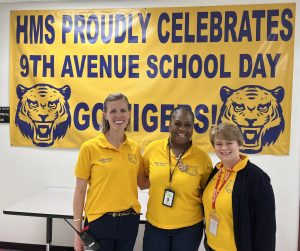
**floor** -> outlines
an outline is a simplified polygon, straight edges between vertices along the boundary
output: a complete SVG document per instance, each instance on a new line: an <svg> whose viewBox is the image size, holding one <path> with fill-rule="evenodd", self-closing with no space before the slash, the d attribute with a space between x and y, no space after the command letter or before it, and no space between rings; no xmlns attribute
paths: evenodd
<svg viewBox="0 0 300 251"><path fill-rule="evenodd" d="M18 250L6 249L0 249L0 251L20 251L22 250Z"/></svg>

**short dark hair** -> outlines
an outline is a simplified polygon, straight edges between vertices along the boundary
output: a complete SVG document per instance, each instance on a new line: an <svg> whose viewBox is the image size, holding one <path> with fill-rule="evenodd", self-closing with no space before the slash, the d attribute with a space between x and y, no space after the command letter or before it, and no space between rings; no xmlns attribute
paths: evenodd
<svg viewBox="0 0 300 251"><path fill-rule="evenodd" d="M124 94L120 93L115 93L113 94L109 94L105 100L103 104L103 112L107 112L107 105L108 103L113 101L120 100L124 99L127 103L128 105L128 109L130 112L130 105L128 99ZM106 120L104 116L102 116L101 131L104 133L106 133L110 128L109 122ZM130 118L129 121L126 127L126 131L129 131L130 129Z"/></svg>
<svg viewBox="0 0 300 251"><path fill-rule="evenodd" d="M193 112L189 106L185 106L181 105L183 106L178 106L171 111L170 116L170 122L175 118L175 114L179 113L177 112L180 111L185 111L189 113L191 115L193 123L194 123L195 117Z"/></svg>

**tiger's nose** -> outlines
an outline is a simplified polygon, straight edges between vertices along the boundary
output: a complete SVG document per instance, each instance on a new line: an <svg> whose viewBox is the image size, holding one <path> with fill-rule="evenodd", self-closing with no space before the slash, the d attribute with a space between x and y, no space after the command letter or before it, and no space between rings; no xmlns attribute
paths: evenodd
<svg viewBox="0 0 300 251"><path fill-rule="evenodd" d="M49 115L43 115L39 114L38 116L40 117L42 121L45 121L48 116Z"/></svg>
<svg viewBox="0 0 300 251"><path fill-rule="evenodd" d="M253 123L258 120L256 119L246 119L248 118L244 119L248 122L249 126L253 126Z"/></svg>

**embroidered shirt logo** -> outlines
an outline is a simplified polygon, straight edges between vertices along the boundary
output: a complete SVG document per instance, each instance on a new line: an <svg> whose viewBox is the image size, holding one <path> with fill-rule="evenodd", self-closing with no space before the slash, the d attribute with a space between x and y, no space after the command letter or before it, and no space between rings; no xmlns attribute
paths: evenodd
<svg viewBox="0 0 300 251"><path fill-rule="evenodd" d="M191 166L187 164L185 164L181 161L179 161L178 166L179 170L182 172L184 172L191 176L197 176L198 174L197 166Z"/></svg>
<svg viewBox="0 0 300 251"><path fill-rule="evenodd" d="M103 164L107 163L112 162L112 158L101 158L100 157L99 162Z"/></svg>
<svg viewBox="0 0 300 251"><path fill-rule="evenodd" d="M229 180L227 183L229 184L226 184L225 188L227 192L228 193L232 193L233 189L234 181L233 180Z"/></svg>
<svg viewBox="0 0 300 251"><path fill-rule="evenodd" d="M136 154L128 154L128 160L134 164L137 164L137 158Z"/></svg>
<svg viewBox="0 0 300 251"><path fill-rule="evenodd" d="M155 166L162 166L160 167L165 166L168 164L164 162L160 162L156 161L154 162L155 164Z"/></svg>
<svg viewBox="0 0 300 251"><path fill-rule="evenodd" d="M196 166L188 166L188 168L186 172L188 175L193 176L198 176L199 175L198 170Z"/></svg>

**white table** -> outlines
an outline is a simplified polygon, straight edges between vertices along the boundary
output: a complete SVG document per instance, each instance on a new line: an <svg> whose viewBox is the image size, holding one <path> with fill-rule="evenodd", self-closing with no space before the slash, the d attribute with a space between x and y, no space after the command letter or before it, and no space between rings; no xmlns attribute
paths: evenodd
<svg viewBox="0 0 300 251"><path fill-rule="evenodd" d="M30 197L26 198L19 202L3 210L3 214L39 217L45 217L47 221L46 228L46 250L49 251L51 246L52 238L52 226L54 218L69 219L73 219L73 202L74 188L57 188L48 188ZM139 191L139 200L142 206L141 212L142 212L140 223L145 223L145 216L148 198L148 191Z"/></svg>

